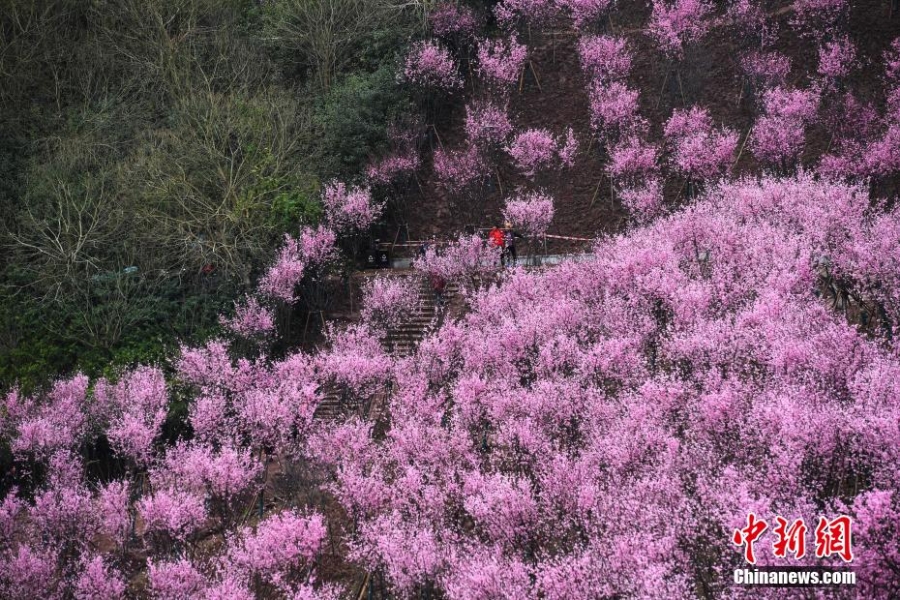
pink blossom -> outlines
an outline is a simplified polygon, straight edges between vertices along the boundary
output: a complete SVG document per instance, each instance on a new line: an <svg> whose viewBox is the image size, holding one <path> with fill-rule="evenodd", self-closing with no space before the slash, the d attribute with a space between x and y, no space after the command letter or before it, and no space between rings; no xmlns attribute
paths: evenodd
<svg viewBox="0 0 900 600"><path fill-rule="evenodd" d="M439 90L445 92L451 92L463 86L457 71L457 67L448 50L434 41L425 41L417 43L413 46L406 58L403 71L403 76L405 80L421 88Z"/></svg>
<svg viewBox="0 0 900 600"><path fill-rule="evenodd" d="M814 121L818 107L819 97L816 90L807 90L776 88L765 92L763 99L765 114L756 121L750 141L750 148L759 158L767 162L778 164L783 167L796 160L803 147L805 126Z"/></svg>
<svg viewBox="0 0 900 600"><path fill-rule="evenodd" d="M891 42L891 47L884 53L885 71L885 76L889 83L896 85L900 82L900 37Z"/></svg>
<svg viewBox="0 0 900 600"><path fill-rule="evenodd" d="M274 316L271 310L261 305L255 297L250 296L241 304L235 303L235 314L230 320L220 315L220 323L225 327L235 333L244 337L263 336L273 331L275 326Z"/></svg>
<svg viewBox="0 0 900 600"><path fill-rule="evenodd" d="M483 102L474 102L466 105L466 116L465 129L469 142L476 146L489 148L499 146L504 143L512 132L513 128L509 118L506 106L501 107L488 101Z"/></svg>
<svg viewBox="0 0 900 600"><path fill-rule="evenodd" d="M203 600L255 600L256 596L248 586L248 582L243 581L238 578L230 576L225 576L222 580L212 583L207 587L202 596Z"/></svg>
<svg viewBox="0 0 900 600"><path fill-rule="evenodd" d="M36 598L55 600L63 598L59 578L56 571L56 566L59 558L54 550L42 543L39 550L23 544L15 550L4 552L0 557L0 596L12 600L32 600Z"/></svg>
<svg viewBox="0 0 900 600"><path fill-rule="evenodd" d="M148 561L148 575L150 591L154 600L180 600L199 596L207 585L207 580L194 566L189 560L183 558L170 562L162 562Z"/></svg>
<svg viewBox="0 0 900 600"><path fill-rule="evenodd" d="M627 129L637 120L639 92L629 88L624 84L616 81L606 84L598 81L593 83L589 91L591 118L591 123L594 130L608 135L614 132Z"/></svg>
<svg viewBox="0 0 900 600"><path fill-rule="evenodd" d="M259 288L262 293L290 302L294 300L294 289L303 277L306 267L306 262L299 252L297 241L289 235L285 234L284 243L278 253L275 261L260 281Z"/></svg>
<svg viewBox="0 0 900 600"><path fill-rule="evenodd" d="M392 366L390 358L386 356L376 332L362 325L355 325L339 330L331 326L326 332L331 346L328 352L317 357L317 363L323 380L340 387L347 393L359 398L366 398L386 384Z"/></svg>
<svg viewBox="0 0 900 600"><path fill-rule="evenodd" d="M524 195L508 199L503 212L504 219L510 221L514 227L522 230L531 236L539 236L545 233L552 220L554 212L554 204L552 198L542 193L529 193Z"/></svg>
<svg viewBox="0 0 900 600"><path fill-rule="evenodd" d="M605 82L624 79L630 73L632 66L632 54L624 38L615 37L605 36L585 36L579 41L578 50L581 66L585 73L591 77L599 79Z"/></svg>
<svg viewBox="0 0 900 600"><path fill-rule="evenodd" d="M418 303L418 291L409 278L393 277L374 277L365 284L363 291L363 307L361 314L364 321L377 327L386 328L396 327L414 310Z"/></svg>
<svg viewBox="0 0 900 600"><path fill-rule="evenodd" d="M561 142L558 152L558 154L561 166L569 168L573 168L579 146L577 140L571 127L566 128L565 142Z"/></svg>
<svg viewBox="0 0 900 600"><path fill-rule="evenodd" d="M704 36L710 28L713 6L704 0L675 0L670 4L663 0L652 0L653 8L648 28L650 34L656 41L661 50L671 59L679 59L683 58L685 46L695 42Z"/></svg>
<svg viewBox="0 0 900 600"><path fill-rule="evenodd" d="M761 88L768 88L783 85L786 81L791 69L791 63L789 58L775 51L768 52L750 52L741 58L741 67L748 79L755 85Z"/></svg>
<svg viewBox="0 0 900 600"><path fill-rule="evenodd" d="M434 172L437 180L440 185L453 193L460 194L477 187L481 185L488 174L488 166L477 146L467 146L464 150L446 151L440 148L434 152L433 159Z"/></svg>
<svg viewBox="0 0 900 600"><path fill-rule="evenodd" d="M75 447L82 441L87 433L89 423L86 412L86 397L89 379L81 373L69 379L61 379L54 382L50 390L42 400L21 398L16 390L6 396L6 407L9 414L7 427L11 426L16 432L12 437L10 447L17 456L29 452L39 458L48 458L56 451Z"/></svg>
<svg viewBox="0 0 900 600"><path fill-rule="evenodd" d="M412 265L415 269L429 275L439 275L448 282L460 281L495 267L499 261L499 249L489 243L483 238L477 235L467 236L462 234L456 241L441 248L429 248L424 257L417 258Z"/></svg>
<svg viewBox="0 0 900 600"><path fill-rule="evenodd" d="M291 511L283 511L270 516L259 523L254 531L249 528L243 528L237 539L232 542L226 559L233 568L252 574L263 574L269 576L279 572L285 572L304 563L309 564L318 554L327 534L325 523L321 515L317 514L306 515Z"/></svg>
<svg viewBox="0 0 900 600"><path fill-rule="evenodd" d="M73 596L77 600L117 600L125 597L126 585L120 574L106 564L103 558L97 554L89 559L83 560L80 573L74 584Z"/></svg>
<svg viewBox="0 0 900 600"><path fill-rule="evenodd" d="M150 472L155 489L179 489L192 492L202 496L208 494L227 502L244 493L257 487L257 480L261 473L261 467L248 450L242 450L229 446L224 446L216 450L204 444L190 444L180 443L168 450L163 462Z"/></svg>
<svg viewBox="0 0 900 600"><path fill-rule="evenodd" d="M9 491L0 503L0 539L5 540L12 540L16 531L23 523L22 515L25 510L25 504L21 498L18 497L18 489L14 488ZM4 545L0 542L0 546Z"/></svg>
<svg viewBox="0 0 900 600"><path fill-rule="evenodd" d="M418 153L412 150L406 150L399 152L390 154L373 163L368 167L366 172L368 178L372 183L380 185L387 185L399 180L410 177L417 171L421 163Z"/></svg>
<svg viewBox="0 0 900 600"><path fill-rule="evenodd" d="M856 56L856 47L848 37L843 37L826 42L819 46L819 63L818 72L826 78L837 79L843 78L847 76L851 70Z"/></svg>
<svg viewBox="0 0 900 600"><path fill-rule="evenodd" d="M582 30L600 26L606 18L613 5L613 0L559 0L560 5L569 11L576 29Z"/></svg>
<svg viewBox="0 0 900 600"><path fill-rule="evenodd" d="M577 142L570 127L566 133L565 140L557 141L548 130L540 129L529 129L515 136L511 143L505 148L519 170L528 178L534 178L538 171L558 166L572 166L577 149Z"/></svg>
<svg viewBox="0 0 900 600"><path fill-rule="evenodd" d="M144 522L144 535L160 532L165 533L177 540L183 541L201 527L207 519L206 509L202 498L192 493L175 490L159 490L137 502L137 511Z"/></svg>
<svg viewBox="0 0 900 600"><path fill-rule="evenodd" d="M380 215L383 205L373 203L370 190L366 188L349 188L342 182L333 181L326 186L323 193L323 202L327 218L332 227L337 230L345 230L349 229L364 230L370 226Z"/></svg>
<svg viewBox="0 0 900 600"><path fill-rule="evenodd" d="M298 240L288 234L284 235L284 243L278 253L274 262L260 281L258 287L259 291L268 296L290 302L295 301L294 290L303 278L309 268L321 265L332 259L335 255L336 234L332 228L321 226L315 229L304 227ZM344 205L335 207L336 219L344 219L345 225L351 218L360 222L366 219L363 213L381 209L377 207L366 207L355 205L349 208ZM357 213L352 216L347 211ZM335 198L336 203L340 200Z"/></svg>
<svg viewBox="0 0 900 600"><path fill-rule="evenodd" d="M631 136L609 149L610 159L607 170L611 178L618 180L628 181L655 173L658 169L658 148L653 144L645 141L636 136Z"/></svg>
<svg viewBox="0 0 900 600"><path fill-rule="evenodd" d="M92 514L92 506L90 493L80 480L71 482L50 481L48 486L34 495L34 503L29 515L32 525L40 535L53 540L60 544L81 545L91 539L97 530L97 523Z"/></svg>
<svg viewBox="0 0 900 600"><path fill-rule="evenodd" d="M124 543L131 527L130 502L130 495L128 485L125 481L112 481L100 488L95 499L96 512L98 516L98 521L102 532L119 544Z"/></svg>
<svg viewBox="0 0 900 600"><path fill-rule="evenodd" d="M117 453L134 461L140 465L146 465L150 459L153 442L161 431L161 427L166 417L168 398L164 376L160 368L140 367L132 371L124 373L114 385L102 378L96 385L95 395L99 403L110 406L112 414L106 434L112 447Z"/></svg>
<svg viewBox="0 0 900 600"><path fill-rule="evenodd" d="M713 129L712 121L707 110L695 107L687 111L676 109L665 126L665 136L673 146L673 159L677 169L689 177L701 180L708 180L724 174L731 165L738 142L738 134L728 129L717 131Z"/></svg>
<svg viewBox="0 0 900 600"><path fill-rule="evenodd" d="M659 213L663 205L663 197L661 184L658 178L650 178L638 187L628 188L619 191L619 197L623 205L628 208L631 213L637 216L639 220L648 220Z"/></svg>
<svg viewBox="0 0 900 600"><path fill-rule="evenodd" d="M440 4L432 11L429 17L433 33L437 36L444 38L455 35L463 37L473 37L477 28L477 24L474 13L469 7L448 1Z"/></svg>
<svg viewBox="0 0 900 600"><path fill-rule="evenodd" d="M478 72L486 84L500 91L507 91L516 85L527 57L527 48L519 43L515 36L493 40L483 40L479 42L477 51L478 67Z"/></svg>
<svg viewBox="0 0 900 600"><path fill-rule="evenodd" d="M503 0L494 7L494 12L500 25L510 29L518 26L541 27L549 23L552 18L558 13L559 7L556 0Z"/></svg>
<svg viewBox="0 0 900 600"><path fill-rule="evenodd" d="M853 540L856 545L854 563L859 571L861 590L868 598L888 600L900 592L900 587L895 572L900 566L900 552L894 542L900 534L900 511L898 504L896 491L874 490L859 495L855 500L853 506L856 518L853 524Z"/></svg>

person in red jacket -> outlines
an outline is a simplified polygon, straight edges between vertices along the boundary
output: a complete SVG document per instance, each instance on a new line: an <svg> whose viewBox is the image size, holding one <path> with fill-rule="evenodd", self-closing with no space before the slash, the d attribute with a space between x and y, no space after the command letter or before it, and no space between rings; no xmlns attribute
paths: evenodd
<svg viewBox="0 0 900 600"><path fill-rule="evenodd" d="M488 235L489 243L493 246L500 249L501 253L500 264L503 265L503 255L505 244L505 235L503 231L495 225Z"/></svg>

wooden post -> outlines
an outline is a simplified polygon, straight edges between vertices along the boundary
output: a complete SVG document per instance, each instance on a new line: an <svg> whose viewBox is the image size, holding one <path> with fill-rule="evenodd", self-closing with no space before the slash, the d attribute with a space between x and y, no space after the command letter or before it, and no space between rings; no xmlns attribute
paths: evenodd
<svg viewBox="0 0 900 600"><path fill-rule="evenodd" d="M599 193L599 189L603 179L603 175L598 181L595 191L590 204L589 209L592 208L597 198Z"/></svg>
<svg viewBox="0 0 900 600"><path fill-rule="evenodd" d="M540 83L539 79L533 64L533 61L529 60L528 64L534 77L539 90L542 94L542 87Z"/></svg>
<svg viewBox="0 0 900 600"><path fill-rule="evenodd" d="M670 70L667 65L666 72L663 83L659 92L658 96L658 100L654 110L658 109L661 102L663 92L664 92L666 84L669 78Z"/></svg>
<svg viewBox="0 0 900 600"><path fill-rule="evenodd" d="M753 130L752 124L747 133L741 146L738 154L731 168L734 169L739 161L742 155L745 146Z"/></svg>

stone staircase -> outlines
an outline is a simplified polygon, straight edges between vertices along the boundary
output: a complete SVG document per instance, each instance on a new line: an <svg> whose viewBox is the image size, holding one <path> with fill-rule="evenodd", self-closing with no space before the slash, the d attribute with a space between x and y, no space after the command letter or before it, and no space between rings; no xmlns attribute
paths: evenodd
<svg viewBox="0 0 900 600"><path fill-rule="evenodd" d="M436 304L434 293L429 282L423 279L419 284L417 306L408 319L395 328L389 331L383 343L386 352L397 357L403 357L411 355L420 341L431 331L439 325L451 302L458 293L458 284L448 284L444 293L444 305L441 310Z"/></svg>
<svg viewBox="0 0 900 600"><path fill-rule="evenodd" d="M458 293L458 284L447 284L444 294L444 308L438 308L430 283L425 278L419 278L418 293L418 301L416 307L406 320L396 327L388 331L381 344L386 352L396 357L404 357L412 355L419 342L431 331L440 325L451 302ZM340 393L333 389L323 390L323 397L316 410L313 418L325 420L339 420L355 413L375 422L379 417L388 395L388 390L381 391L361 405L347 406L341 400ZM414 274L409 277L419 277Z"/></svg>

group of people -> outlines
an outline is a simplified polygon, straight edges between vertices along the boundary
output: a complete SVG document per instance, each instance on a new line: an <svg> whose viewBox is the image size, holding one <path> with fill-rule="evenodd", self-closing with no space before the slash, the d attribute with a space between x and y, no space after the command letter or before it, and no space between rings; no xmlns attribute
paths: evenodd
<svg viewBox="0 0 900 600"><path fill-rule="evenodd" d="M494 246L501 249L500 260L500 265L505 266L509 264L515 267L517 259L516 247L515 243L516 239L521 239L523 236L514 230L511 223L507 221L502 229L496 226L491 229L488 235L489 242Z"/></svg>

